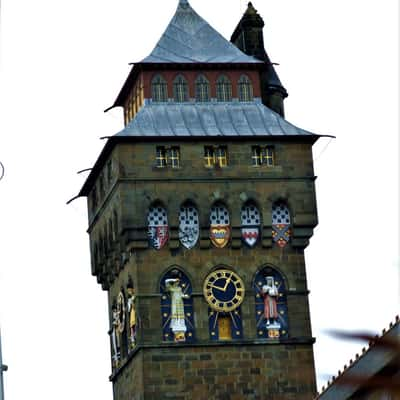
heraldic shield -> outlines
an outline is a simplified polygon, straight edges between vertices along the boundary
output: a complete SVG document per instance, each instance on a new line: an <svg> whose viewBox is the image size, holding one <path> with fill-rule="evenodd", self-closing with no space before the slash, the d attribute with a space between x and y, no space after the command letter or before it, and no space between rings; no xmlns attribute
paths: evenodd
<svg viewBox="0 0 400 400"><path fill-rule="evenodd" d="M290 215L289 210L286 204L280 202L274 204L272 210L272 236L274 241L279 247L283 248L289 243L291 235L291 230Z"/></svg>
<svg viewBox="0 0 400 400"><path fill-rule="evenodd" d="M221 205L216 205L211 208L210 219L210 239L214 246L218 248L222 248L226 246L229 242L231 235L230 222L229 215L228 211L225 206Z"/></svg>
<svg viewBox="0 0 400 400"><path fill-rule="evenodd" d="M250 203L242 207L241 214L241 219L242 227L241 231L242 235L242 239L249 247L253 247L257 242L259 238L260 232L260 228L259 230L261 220L260 213L258 209L255 205Z"/></svg>
<svg viewBox="0 0 400 400"><path fill-rule="evenodd" d="M162 248L168 241L169 236L168 229L168 222L166 210L162 207L158 206L159 207L150 207L148 215L148 232L150 245L154 248L158 250Z"/></svg>
<svg viewBox="0 0 400 400"><path fill-rule="evenodd" d="M193 248L196 244L199 238L199 224L198 211L194 206L190 204L186 204L180 208L179 219L179 238L181 243L185 248L189 249Z"/></svg>

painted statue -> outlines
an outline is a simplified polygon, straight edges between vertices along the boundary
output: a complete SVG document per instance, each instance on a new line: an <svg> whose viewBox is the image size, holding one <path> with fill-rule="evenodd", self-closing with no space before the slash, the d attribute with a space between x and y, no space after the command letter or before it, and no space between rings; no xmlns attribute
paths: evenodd
<svg viewBox="0 0 400 400"><path fill-rule="evenodd" d="M112 353L112 358L114 367L118 367L119 366L120 356L120 347L121 339L120 341L119 323L120 325L119 319L119 315L116 304L113 304L112 309L112 324L111 331Z"/></svg>
<svg viewBox="0 0 400 400"><path fill-rule="evenodd" d="M261 294L263 298L264 302L264 316L266 320L266 325L269 326L271 322L278 322L277 298L279 297L278 289L275 284L273 277L268 276L266 279L266 284L262 286L261 290Z"/></svg>
<svg viewBox="0 0 400 400"><path fill-rule="evenodd" d="M175 342L185 341L185 333L187 330L185 319L184 305L183 300L185 298L190 298L189 294L184 294L180 285L180 278L170 278L165 280L165 287L166 291L170 293L171 299L171 312L170 327L175 337Z"/></svg>
<svg viewBox="0 0 400 400"><path fill-rule="evenodd" d="M136 298L135 291L134 287L132 282L128 282L127 291L128 296L127 301L127 308L129 328L128 337L129 341L129 345L131 349L135 346L136 342L136 325L137 319L135 305Z"/></svg>

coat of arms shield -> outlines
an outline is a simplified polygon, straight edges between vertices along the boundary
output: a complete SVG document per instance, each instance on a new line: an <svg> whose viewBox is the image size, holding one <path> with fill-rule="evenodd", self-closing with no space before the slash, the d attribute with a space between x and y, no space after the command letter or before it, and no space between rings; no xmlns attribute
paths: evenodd
<svg viewBox="0 0 400 400"><path fill-rule="evenodd" d="M193 205L189 205L181 207L179 215L179 237L180 241L185 248L189 249L193 248L196 244L199 238L199 222L197 209Z"/></svg>
<svg viewBox="0 0 400 400"><path fill-rule="evenodd" d="M241 212L241 219L242 227L241 231L242 235L242 239L249 247L253 247L257 242L260 235L260 231L259 228L261 220L260 212L253 202L248 202L242 207Z"/></svg>
<svg viewBox="0 0 400 400"><path fill-rule="evenodd" d="M158 250L162 248L167 242L169 237L168 226L168 222L166 210L162 207L158 206L159 207L150 207L148 215L148 232L150 245L154 248Z"/></svg>
<svg viewBox="0 0 400 400"><path fill-rule="evenodd" d="M229 242L231 235L230 222L229 213L225 206L219 203L215 205L211 208L210 219L210 239L214 246L218 248L222 248L226 246Z"/></svg>
<svg viewBox="0 0 400 400"><path fill-rule="evenodd" d="M167 243L169 236L168 230L168 226L164 225L165 226L153 226L149 227L148 233L149 235L150 243L154 248L158 250L162 248Z"/></svg>
<svg viewBox="0 0 400 400"><path fill-rule="evenodd" d="M253 247L257 242L259 235L259 228L257 227L243 227L241 231L242 233L242 238L247 245L251 247Z"/></svg>
<svg viewBox="0 0 400 400"><path fill-rule="evenodd" d="M210 230L210 238L212 242L216 247L221 248L225 247L228 243L230 239L230 229L229 225L211 225Z"/></svg>

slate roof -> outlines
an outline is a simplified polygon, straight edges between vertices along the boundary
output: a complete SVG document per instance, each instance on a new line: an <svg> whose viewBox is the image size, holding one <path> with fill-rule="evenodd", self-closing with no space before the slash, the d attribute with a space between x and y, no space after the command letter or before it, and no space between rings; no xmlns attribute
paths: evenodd
<svg viewBox="0 0 400 400"><path fill-rule="evenodd" d="M156 46L150 55L141 61L141 63L245 63L255 64L263 62L253 57L248 56L227 40L214 29L201 17L194 11L187 0L180 0L175 14Z"/></svg>
<svg viewBox="0 0 400 400"><path fill-rule="evenodd" d="M144 105L132 121L121 131L114 136L120 137L172 137L177 136L181 137L190 136L196 137L239 136L320 136L295 126L288 122L276 113L262 104L260 100L249 102L241 102L237 101L200 103L191 102L183 103L159 103L149 102Z"/></svg>
<svg viewBox="0 0 400 400"><path fill-rule="evenodd" d="M326 388L322 387L322 393L318 394L314 400L346 400L352 398L358 391L368 388L368 380L378 376L386 367L395 361L396 369L396 375L400 373L398 362L399 352L392 347L394 343L398 343L397 346L400 345L400 320L398 315L394 324L390 324L389 331L384 330L381 336L377 336L375 342L371 342L367 351L364 347L361 357L357 353L355 361L350 360L349 366L345 366L344 371L339 371L339 375L332 378L332 381L329 381ZM355 382L350 385L342 382L343 378L351 379L353 377L363 377L364 384ZM383 337L387 342L392 343L392 346L382 345L380 341Z"/></svg>

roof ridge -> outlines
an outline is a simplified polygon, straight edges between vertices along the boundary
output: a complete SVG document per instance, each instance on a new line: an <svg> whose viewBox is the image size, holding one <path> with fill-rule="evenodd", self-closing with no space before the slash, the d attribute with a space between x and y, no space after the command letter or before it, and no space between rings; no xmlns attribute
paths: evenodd
<svg viewBox="0 0 400 400"><path fill-rule="evenodd" d="M361 355L358 353L355 354L355 360L351 359L349 361L349 365L345 364L342 370L338 370L338 374L332 376L331 380L327 380L326 386L322 386L321 392L318 392L314 400L319 400L320 396L327 392L328 389L332 386L334 382L348 370L357 362L367 354L375 345L378 340L382 338L389 333L398 325L400 325L400 318L398 314L395 318L395 322L390 322L388 331L386 328L384 328L381 335L376 335L374 340L370 340L368 343L368 348L363 347L361 351Z"/></svg>

